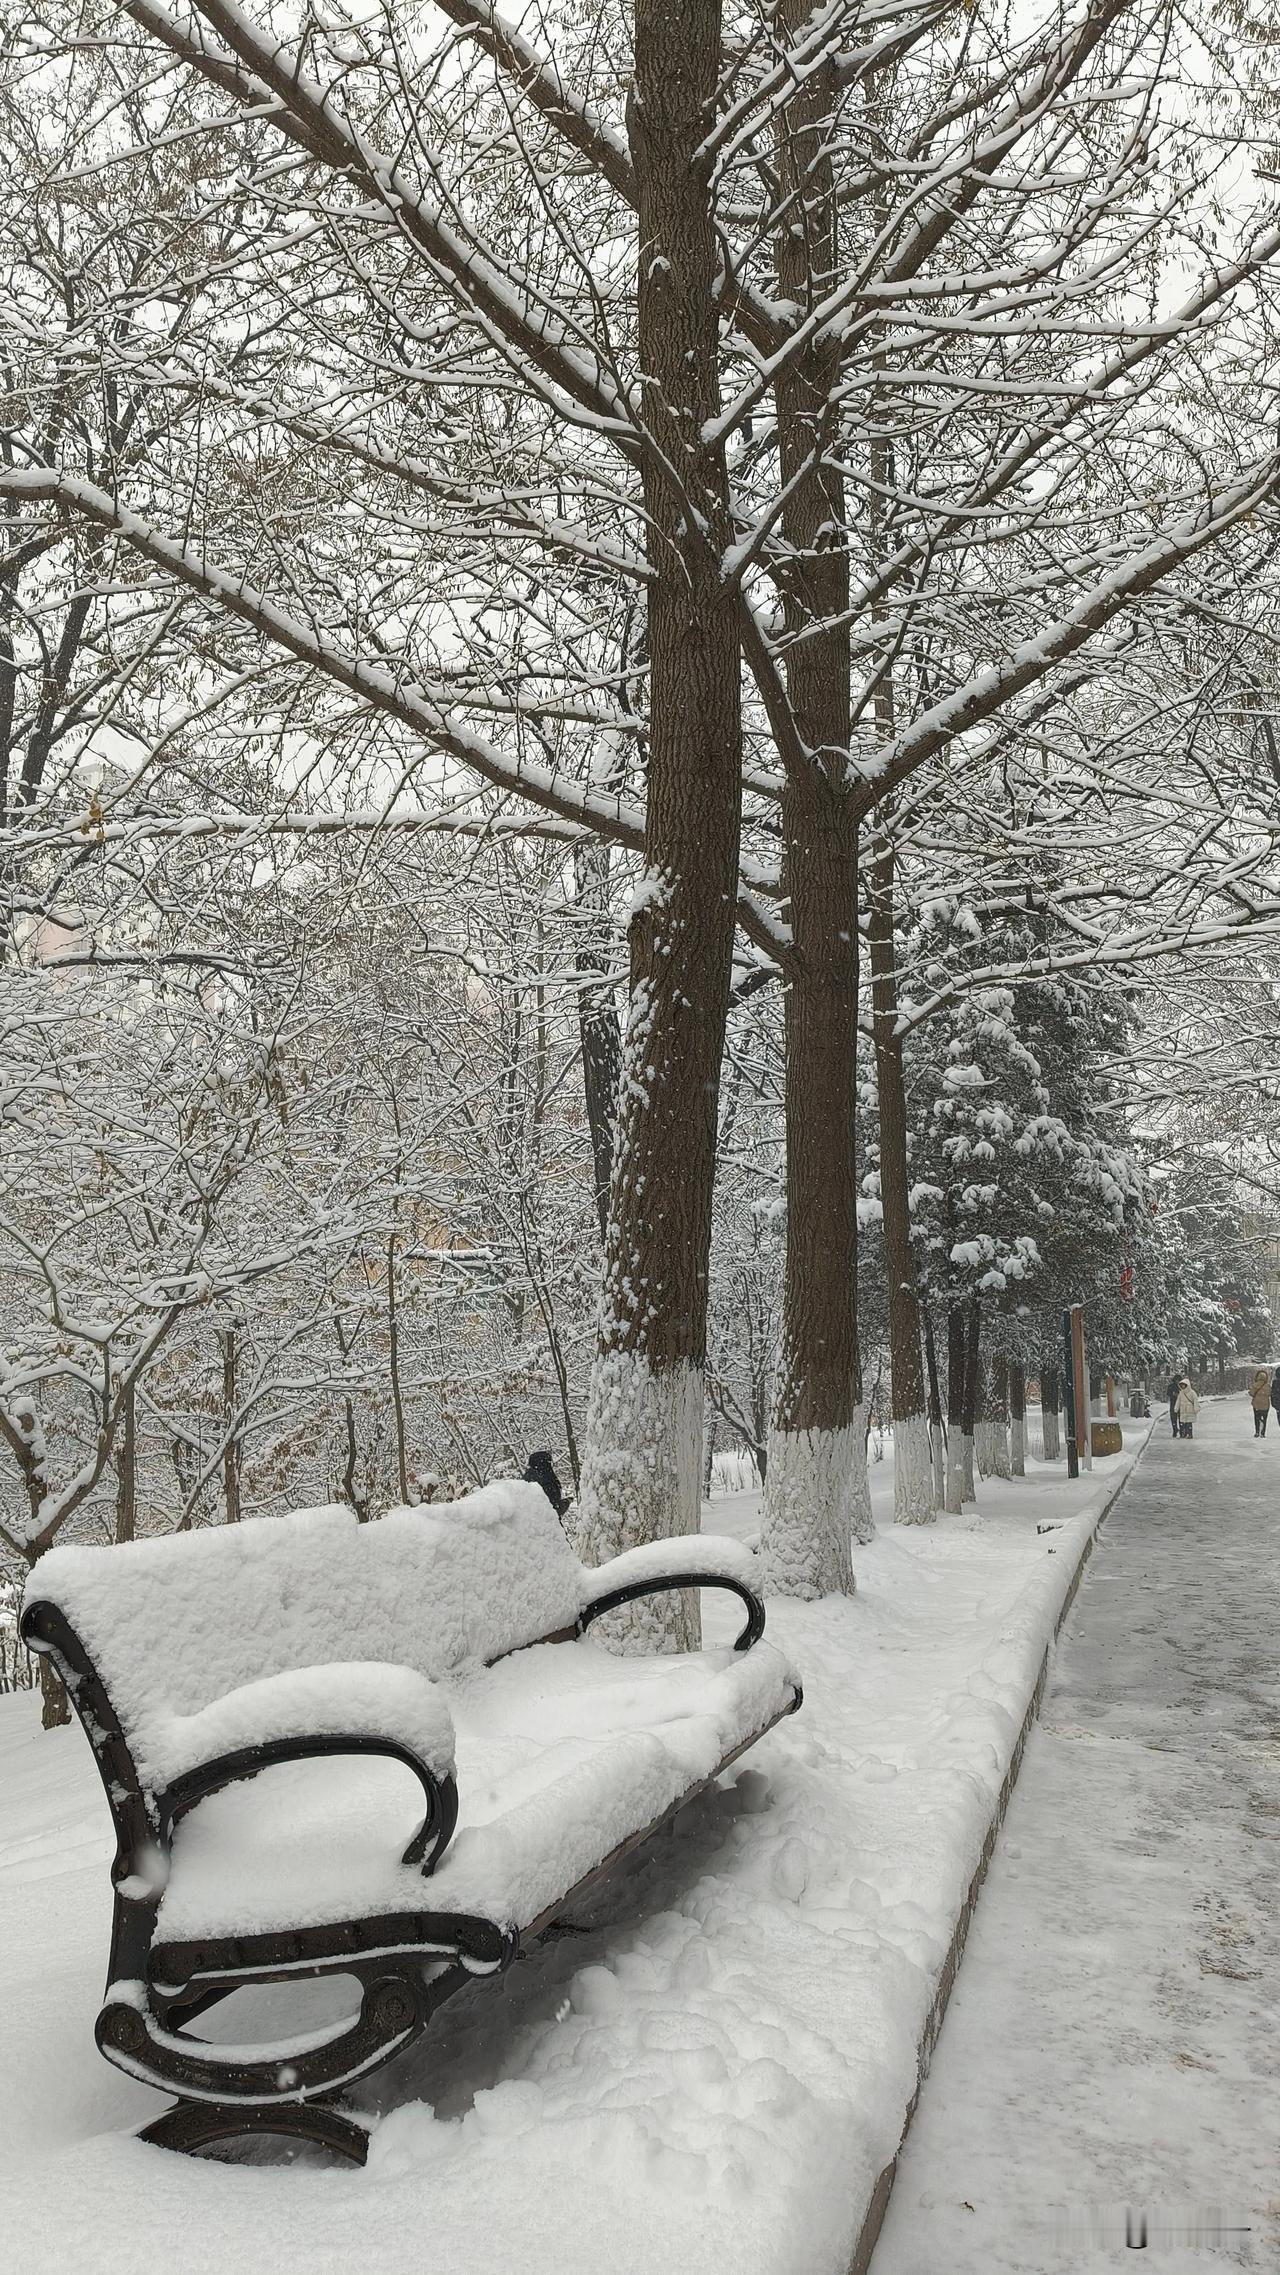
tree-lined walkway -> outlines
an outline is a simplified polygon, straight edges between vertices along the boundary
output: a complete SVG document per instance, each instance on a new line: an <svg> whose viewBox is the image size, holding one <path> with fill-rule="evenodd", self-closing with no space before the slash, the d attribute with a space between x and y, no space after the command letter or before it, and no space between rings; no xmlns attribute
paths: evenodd
<svg viewBox="0 0 1280 2275"><path fill-rule="evenodd" d="M1140 1468L1112 1514L1077 1600L983 1897L874 2260L873 2275L1077 2275L1126 2263L1143 2241L1160 2275L1217 2267L1276 2268L1280 2250L1280 1438L1256 1442L1244 1397L1203 1407L1193 1444L1172 1443L1162 1416Z"/></svg>

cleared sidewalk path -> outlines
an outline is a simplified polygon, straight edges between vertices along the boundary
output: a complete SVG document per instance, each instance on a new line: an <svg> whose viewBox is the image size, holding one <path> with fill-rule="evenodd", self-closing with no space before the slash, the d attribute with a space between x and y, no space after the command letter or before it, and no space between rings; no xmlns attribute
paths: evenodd
<svg viewBox="0 0 1280 2275"><path fill-rule="evenodd" d="M987 1882L872 2264L871 2275L1075 2275L1138 2264L1172 2275L1219 2269L1280 2270L1280 1436L1255 1443L1246 1398L1206 1404L1191 1444L1173 1443L1160 1421L1142 1464L1113 1511L1078 1595Z"/></svg>

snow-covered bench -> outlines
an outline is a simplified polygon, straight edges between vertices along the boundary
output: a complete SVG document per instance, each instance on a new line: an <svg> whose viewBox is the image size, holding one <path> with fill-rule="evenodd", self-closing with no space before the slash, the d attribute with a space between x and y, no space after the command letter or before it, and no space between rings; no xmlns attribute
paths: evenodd
<svg viewBox="0 0 1280 2275"><path fill-rule="evenodd" d="M180 2097L143 2137L182 2149L251 2131L297 2132L362 2160L367 2133L334 2103L344 2089L404 2047L469 1979L500 1970L549 1929L570 1898L609 1869L801 1700L800 1686L777 1651L756 1645L765 1625L750 1552L732 1541L688 1536L629 1551L596 1570L583 1567L537 1486L502 1483L452 1505L396 1510L367 1526L339 1506L113 1547L53 1549L27 1582L21 1633L59 1667L97 1759L117 1832L111 1965L95 2036L103 2053L126 2072ZM582 1638L597 1615L635 1597L683 1586L726 1587L742 1598L747 1618L733 1650L621 1658ZM357 1978L360 2010L335 2023L263 2044L213 2043L189 2027L211 2006L246 1986L325 1975Z"/></svg>

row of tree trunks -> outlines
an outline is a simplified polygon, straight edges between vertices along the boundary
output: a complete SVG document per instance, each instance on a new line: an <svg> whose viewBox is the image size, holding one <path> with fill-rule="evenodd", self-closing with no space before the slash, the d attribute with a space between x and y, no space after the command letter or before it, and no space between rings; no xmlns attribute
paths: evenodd
<svg viewBox="0 0 1280 2275"><path fill-rule="evenodd" d="M631 923L628 1015L620 1079L598 1345L592 1376L578 1514L581 1548L595 1562L625 1546L699 1528L707 1289L719 1089L737 907L741 763L738 604L721 566L732 536L724 443L706 441L719 413L718 287L721 267L704 146L722 61L720 0L637 0L628 130L638 190L637 318L644 432L641 465L648 559L649 699L644 882ZM630 1640L696 1642L696 1604L657 1597L629 1623Z"/></svg>

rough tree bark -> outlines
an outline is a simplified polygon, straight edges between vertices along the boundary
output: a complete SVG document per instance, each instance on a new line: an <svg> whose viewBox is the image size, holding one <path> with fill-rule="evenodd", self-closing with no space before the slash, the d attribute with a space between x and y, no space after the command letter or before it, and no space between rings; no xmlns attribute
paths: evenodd
<svg viewBox="0 0 1280 2275"><path fill-rule="evenodd" d="M981 1475L1008 1478L1011 1474L1007 1422L1008 1400L1008 1361L1003 1353L991 1353L980 1369L979 1402L975 1434L979 1470Z"/></svg>
<svg viewBox="0 0 1280 2275"><path fill-rule="evenodd" d="M1060 1459L1062 1450L1059 1420L1061 1401L1059 1369L1055 1363L1047 1362L1041 1365L1039 1376L1042 1414L1042 1443L1043 1457L1046 1461Z"/></svg>
<svg viewBox="0 0 1280 2275"><path fill-rule="evenodd" d="M786 995L787 1244L782 1335L761 1544L768 1584L780 1592L803 1597L854 1590L850 1541L870 1527L856 1316L856 1187L855 1132L858 947L857 920L858 831L847 782L850 735L849 568L844 536L845 505L834 404L840 357L839 337L829 336L794 362L776 390L789 571L782 583L789 708L801 749L789 749L781 818L791 942ZM837 269L836 198L828 129L837 101L834 66L828 61L803 79L787 108L779 133L778 160L786 220L777 247L779 294L803 309L820 302ZM782 0L780 25L793 38L812 14L807 0Z"/></svg>
<svg viewBox="0 0 1280 2275"><path fill-rule="evenodd" d="M401 1505L407 1505L409 1498L409 1481L406 1422L400 1362L397 1254L397 1241L394 1232L388 1241L387 1265L388 1358L395 1433L398 1490Z"/></svg>
<svg viewBox="0 0 1280 2275"><path fill-rule="evenodd" d="M980 1309L976 1298L970 1301L967 1314L962 1437L963 1498L968 1503L976 1502L975 1457L976 1423L981 1387Z"/></svg>
<svg viewBox="0 0 1280 2275"><path fill-rule="evenodd" d="M960 1305L952 1304L947 1315L948 1347L948 1422L945 1508L948 1513L959 1514L964 1502L964 1426L968 1339L966 1313Z"/></svg>
<svg viewBox="0 0 1280 2275"><path fill-rule="evenodd" d="M136 1384L131 1378L125 1391L119 1450L116 1459L117 1470L115 1536L118 1543L130 1541L136 1537Z"/></svg>
<svg viewBox="0 0 1280 2275"><path fill-rule="evenodd" d="M939 1510L946 1506L945 1495L946 1434L944 1427L932 1317L927 1305L920 1305L927 1373L928 1417L932 1477L935 1506Z"/></svg>
<svg viewBox="0 0 1280 2275"><path fill-rule="evenodd" d="M237 1425L237 1350L236 1327L232 1325L222 1332L224 1436L223 1467L225 1521L229 1524L238 1522L240 1515L240 1446Z"/></svg>
<svg viewBox="0 0 1280 2275"><path fill-rule="evenodd" d="M921 1356L920 1321L914 1258L911 1245L906 1105L902 1038L898 1030L898 999L894 930L894 846L886 818L885 835L868 871L867 910L868 952L872 977L872 1017L878 1096L880 1184L890 1338L891 1408L895 1458L894 1479L895 1522L907 1524L930 1523L935 1517L932 1468Z"/></svg>
<svg viewBox="0 0 1280 2275"><path fill-rule="evenodd" d="M578 921L575 937L575 960L578 979L578 1013L585 1105L592 1148L596 1202L603 1242L607 1237L614 1126L621 1061L621 1033L609 978L610 956L608 900L609 846L604 839L591 839L574 847L575 890Z"/></svg>
<svg viewBox="0 0 1280 2275"><path fill-rule="evenodd" d="M724 447L704 439L718 412L718 244L713 224L708 163L701 154L721 65L720 0L637 0L629 135L638 188L639 238L637 305L643 417L642 474L650 574L648 593L649 713L644 883L630 925L629 1001L616 1129L599 1337L590 1394L578 1524L583 1550L597 1560L631 1544L698 1529L708 1264L719 1086L738 892L740 717L738 609L721 569L731 532ZM695 1608L660 1596L630 1624L634 1639L695 1640Z"/></svg>
<svg viewBox="0 0 1280 2275"><path fill-rule="evenodd" d="M1025 1429L1025 1369L1022 1360L1010 1360L1008 1370L1009 1405L1010 1409L1010 1460L1012 1477L1023 1477L1025 1473L1026 1436Z"/></svg>

